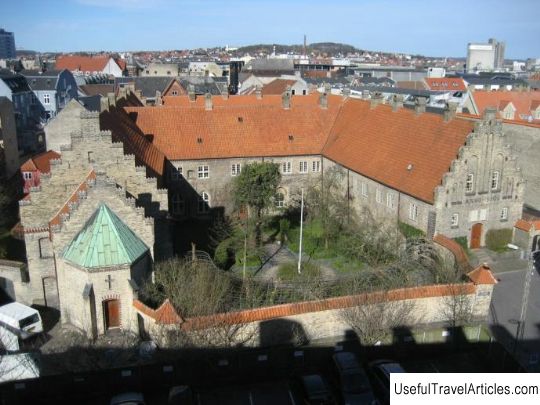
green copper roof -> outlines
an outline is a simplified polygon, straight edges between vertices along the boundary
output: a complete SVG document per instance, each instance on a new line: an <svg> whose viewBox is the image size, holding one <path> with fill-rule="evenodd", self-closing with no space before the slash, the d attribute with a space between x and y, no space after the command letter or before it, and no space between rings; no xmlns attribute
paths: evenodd
<svg viewBox="0 0 540 405"><path fill-rule="evenodd" d="M63 256L67 260L79 266L87 268L104 267L108 267L118 265L131 264L148 251L148 248L124 222L111 210L105 204L101 204L87 222L83 228L71 242L65 250Z"/></svg>

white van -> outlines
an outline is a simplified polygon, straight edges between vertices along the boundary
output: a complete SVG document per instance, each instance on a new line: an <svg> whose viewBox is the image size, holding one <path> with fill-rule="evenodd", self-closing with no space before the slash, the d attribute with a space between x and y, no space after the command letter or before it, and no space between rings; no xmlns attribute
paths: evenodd
<svg viewBox="0 0 540 405"><path fill-rule="evenodd" d="M43 327L41 318L39 312L35 309L17 302L13 302L0 307L0 327L3 327L15 334L21 339L26 339L36 334L43 332Z"/></svg>

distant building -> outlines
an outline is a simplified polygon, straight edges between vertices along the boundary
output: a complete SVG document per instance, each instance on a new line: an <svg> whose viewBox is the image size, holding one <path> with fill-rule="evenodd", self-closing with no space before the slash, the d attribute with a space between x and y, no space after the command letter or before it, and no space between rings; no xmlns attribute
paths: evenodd
<svg viewBox="0 0 540 405"><path fill-rule="evenodd" d="M483 43L468 43L466 68L467 72L491 71L500 70L504 67L504 59L505 43L496 41L495 39L491 38L487 44Z"/></svg>
<svg viewBox="0 0 540 405"><path fill-rule="evenodd" d="M56 61L56 69L59 70L67 69L73 73L87 76L99 74L100 73L110 75L121 78L126 70L126 62L120 59L115 59L109 56L94 56L96 57L81 56L73 55L75 56L60 55Z"/></svg>
<svg viewBox="0 0 540 405"><path fill-rule="evenodd" d="M41 175L44 174L46 175L50 173L51 167L50 161L62 158L60 154L51 150L50 151L41 153L29 159L22 165L20 169L23 182L23 191L26 195L33 188L39 187L41 183Z"/></svg>
<svg viewBox="0 0 540 405"><path fill-rule="evenodd" d="M14 36L13 32L8 32L0 28L0 59L16 59L16 52Z"/></svg>
<svg viewBox="0 0 540 405"><path fill-rule="evenodd" d="M44 119L47 120L57 115L67 104L72 99L77 99L78 95L77 84L72 73L68 70L50 70L43 72L39 70L25 70L20 73L26 78L30 87L43 106L45 114Z"/></svg>

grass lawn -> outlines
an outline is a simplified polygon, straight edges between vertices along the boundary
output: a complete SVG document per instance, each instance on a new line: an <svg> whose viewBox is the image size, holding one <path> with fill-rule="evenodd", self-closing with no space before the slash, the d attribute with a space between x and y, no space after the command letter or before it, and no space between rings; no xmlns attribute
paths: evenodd
<svg viewBox="0 0 540 405"><path fill-rule="evenodd" d="M301 274L298 274L297 267L297 263L287 263L280 266L277 274L280 279L285 280L297 280L310 278L320 277L321 273L320 268L312 263L306 263L302 264Z"/></svg>
<svg viewBox="0 0 540 405"><path fill-rule="evenodd" d="M332 268L336 270L337 273L343 275L347 274L351 274L362 270L365 268L365 264L359 260L346 258L342 256L339 256L332 260L330 264Z"/></svg>
<svg viewBox="0 0 540 405"><path fill-rule="evenodd" d="M313 229L311 225L306 225L303 229L303 252L315 259L330 258L336 257L338 255L332 247L325 250L324 243L320 241L313 235L317 229ZM290 228L288 235L288 240L287 245L292 252L299 253L299 243L300 227Z"/></svg>

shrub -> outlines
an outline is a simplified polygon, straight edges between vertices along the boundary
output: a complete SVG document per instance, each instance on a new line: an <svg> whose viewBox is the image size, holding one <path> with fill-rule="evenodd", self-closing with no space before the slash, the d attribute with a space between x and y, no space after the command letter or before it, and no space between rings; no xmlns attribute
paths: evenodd
<svg viewBox="0 0 540 405"><path fill-rule="evenodd" d="M398 223L400 231L406 239L412 238L416 238L425 236L425 233L419 229L416 228L406 223L399 221Z"/></svg>
<svg viewBox="0 0 540 405"><path fill-rule="evenodd" d="M214 254L214 260L217 266L224 269L228 269L231 265L233 261L232 259L234 256L234 252L231 246L230 239L227 239L218 244Z"/></svg>
<svg viewBox="0 0 540 405"><path fill-rule="evenodd" d="M284 218L279 221L279 228L280 228L279 232L280 236L280 240L282 243L286 241L288 236L288 233L290 229L290 222L288 219Z"/></svg>
<svg viewBox="0 0 540 405"><path fill-rule="evenodd" d="M493 251L500 252L506 250L507 244L511 242L512 238L512 229L500 229L496 230L489 230L486 234L486 245L489 249Z"/></svg>

